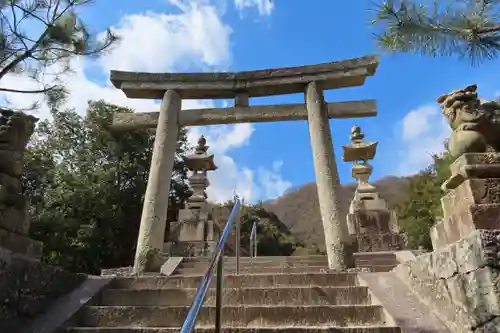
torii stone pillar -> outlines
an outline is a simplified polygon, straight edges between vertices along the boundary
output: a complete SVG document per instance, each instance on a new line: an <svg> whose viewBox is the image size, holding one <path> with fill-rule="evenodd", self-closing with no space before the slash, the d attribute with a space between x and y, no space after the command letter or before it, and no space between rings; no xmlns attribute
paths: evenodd
<svg viewBox="0 0 500 333"><path fill-rule="evenodd" d="M113 126L114 130L130 130L140 128L157 128L154 161L149 180L134 271L139 272L147 265L146 258L149 251L160 249L165 225L164 218L168 202L170 174L173 163L175 138L173 132L177 132L178 126L192 126L254 122L308 120L313 150L320 205L330 269L340 270L346 266L346 253L347 227L345 221L345 214L340 211L340 189L328 119L333 118L357 118L377 115L376 102L372 100L324 103L322 91L363 85L367 77L375 75L378 64L378 56L372 55L364 57L313 65L228 73L148 73L111 71L111 80L114 86L122 90L128 98L157 99L164 97L161 116L158 112L136 114L126 113L114 115ZM218 108L184 111L179 114L180 96L184 99L211 99L234 98L235 106L231 108ZM272 96L306 92L306 103L295 104L250 106L248 100L255 97ZM168 132L168 139L161 136L164 130Z"/></svg>
<svg viewBox="0 0 500 333"><path fill-rule="evenodd" d="M164 95L160 109L154 144L150 171L145 196L141 220L133 270L136 274L144 272L147 269L148 255L151 251L161 251L164 243L164 236L166 225L171 178L177 144L177 140L179 131L179 114L181 110L182 101L178 93L173 90L167 90Z"/></svg>
<svg viewBox="0 0 500 333"><path fill-rule="evenodd" d="M324 230L325 240L325 246L327 253L329 268L333 270L344 270L346 267L346 246L347 227L344 215L341 211L340 194L340 186L332 139L330 131L329 120L322 90L318 86L316 82L312 82L307 85L305 94L305 98L308 117L309 128L318 195L319 206Z"/></svg>

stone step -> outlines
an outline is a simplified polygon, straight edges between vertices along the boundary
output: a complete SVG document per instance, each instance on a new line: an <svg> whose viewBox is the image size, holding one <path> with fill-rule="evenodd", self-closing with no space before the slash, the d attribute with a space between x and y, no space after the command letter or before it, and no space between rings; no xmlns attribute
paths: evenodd
<svg viewBox="0 0 500 333"><path fill-rule="evenodd" d="M305 261L289 262L271 262L273 261L266 262L254 261L240 262L240 267L260 267L264 266L271 267L295 267L318 266L323 266L327 267L328 263L322 260L303 260ZM209 263L208 261L204 262L199 262L191 261L183 262L178 266L183 268L200 267L208 267ZM236 268L236 262L226 262L225 260L224 265L225 268Z"/></svg>
<svg viewBox="0 0 500 333"><path fill-rule="evenodd" d="M399 264L399 262L394 258L374 258L372 259L356 259L355 261L356 265L367 265L365 264L374 265L384 265Z"/></svg>
<svg viewBox="0 0 500 333"><path fill-rule="evenodd" d="M400 263L396 262L369 262L365 261L359 262L358 261L355 263L356 267L377 266L390 266L388 265L396 266Z"/></svg>
<svg viewBox="0 0 500 333"><path fill-rule="evenodd" d="M371 272L389 272L393 270L396 266L373 266L370 268Z"/></svg>
<svg viewBox="0 0 500 333"><path fill-rule="evenodd" d="M392 265L368 265L360 266L356 265L356 267L361 268L366 268L370 270L372 272L388 272L398 266L394 264Z"/></svg>
<svg viewBox="0 0 500 333"><path fill-rule="evenodd" d="M229 326L263 327L290 326L351 326L374 326L386 324L386 318L382 305L337 305L334 306L223 306L222 325ZM168 307L154 306L89 306L82 309L79 326L90 327L180 327L185 320L189 307L185 306L172 306ZM203 326L214 325L216 308L204 306L199 312L197 324Z"/></svg>
<svg viewBox="0 0 500 333"><path fill-rule="evenodd" d="M358 285L357 273L340 273L283 274L274 274L227 276L224 279L224 288L242 288L249 287L258 288L309 286L354 286ZM154 289L177 288L198 288L201 278L198 276L190 276L162 277L157 276L153 277L117 277L110 283L109 288L122 289ZM215 286L215 276L212 281L212 286Z"/></svg>
<svg viewBox="0 0 500 333"><path fill-rule="evenodd" d="M309 256L269 256L247 257L240 257L240 262L268 263L272 262L277 263L282 263L286 262L290 263L306 261L314 261L321 262L327 264L327 257L323 255L311 255ZM211 257L184 257L182 262L210 262ZM236 263L236 257L224 257L225 263Z"/></svg>
<svg viewBox="0 0 500 333"><path fill-rule="evenodd" d="M379 252L358 252L353 254L353 258L356 260L367 260L386 259L393 259L397 261L397 258L395 253L390 251L383 251Z"/></svg>
<svg viewBox="0 0 500 333"><path fill-rule="evenodd" d="M222 327L222 333L401 333L401 329L398 327L384 326L372 327L368 326L358 327L314 327L308 326L306 327L294 326L288 327L270 327L260 328L238 327ZM179 328L144 328L140 327L132 328L114 328L76 327L69 328L65 328L62 333L179 333ZM193 331L196 333L216 333L212 325L209 327L198 327Z"/></svg>
<svg viewBox="0 0 500 333"><path fill-rule="evenodd" d="M234 289L224 289L223 294L223 302L224 306L241 304L250 305L343 305L368 305L371 301L370 295L367 287L358 286L354 287L308 287L286 288L256 288ZM193 288L187 289L154 289L144 290L108 289L103 291L100 304L104 306L185 306L190 305L196 293L197 289ZM204 305L215 305L215 289L209 289Z"/></svg>
<svg viewBox="0 0 500 333"><path fill-rule="evenodd" d="M375 267L376 268L387 269L391 270L398 265L394 264L363 264L361 265L356 265L356 268L370 268L370 269Z"/></svg>
<svg viewBox="0 0 500 333"><path fill-rule="evenodd" d="M326 272L329 268L326 266L313 266L291 267L272 267L264 266L248 267L240 267L239 274L252 274L259 273L257 274L274 273L313 273ZM205 273L206 267L190 267L186 268L180 267L175 270L174 275L182 275L186 276L191 275L202 275ZM226 268L225 266L224 271L225 275L232 275L236 273L236 268Z"/></svg>

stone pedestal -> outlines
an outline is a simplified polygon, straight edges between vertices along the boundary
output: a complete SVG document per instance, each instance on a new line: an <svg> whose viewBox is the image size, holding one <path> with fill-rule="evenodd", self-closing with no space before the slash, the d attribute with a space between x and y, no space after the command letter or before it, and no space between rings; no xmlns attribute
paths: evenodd
<svg viewBox="0 0 500 333"><path fill-rule="evenodd" d="M377 142L365 142L363 134L359 126L353 126L350 138L352 143L343 146L344 152L343 159L347 162L353 162L352 175L358 182L354 197L350 205L347 217L348 232L355 252L368 252L391 251L401 250L403 243L402 238L400 234L395 213L388 209L386 202L379 195L376 188L368 182L368 180L374 168L366 162L375 157Z"/></svg>
<svg viewBox="0 0 500 333"><path fill-rule="evenodd" d="M500 270L498 253L500 253L500 230L474 230L472 233L458 241L434 251L419 256L413 260L402 263L395 270L397 276L403 280L421 300L427 304L433 312L453 333L500 333L500 295L499 286Z"/></svg>
<svg viewBox="0 0 500 333"><path fill-rule="evenodd" d="M434 251L420 256L397 267L396 272L453 332L500 333L500 293L499 289L500 267L500 153L466 153L459 157L451 166L452 177L442 185L447 192L442 199L444 218L430 229Z"/></svg>
<svg viewBox="0 0 500 333"><path fill-rule="evenodd" d="M181 256L185 257L202 256L208 256L212 254L215 249L216 243L214 232L213 223L207 207L199 208L184 209L179 211L179 221L172 222L170 228L170 234L167 242L163 250L171 256Z"/></svg>
<svg viewBox="0 0 500 333"><path fill-rule="evenodd" d="M403 245L403 240L400 234L395 213L387 208L385 200L381 199L376 191L371 193L356 193L355 197L351 204L350 212L347 216L348 226L350 236L354 243L356 252L398 251L402 249Z"/></svg>
<svg viewBox="0 0 500 333"><path fill-rule="evenodd" d="M29 202L22 194L21 178L23 171L23 154L26 145L33 132L37 119L22 113L15 113L8 111L2 111L0 122L0 248L35 259L40 259L43 248L43 244L28 237L30 225L29 206Z"/></svg>
<svg viewBox="0 0 500 333"><path fill-rule="evenodd" d="M453 332L468 333L500 333L500 125L500 104L479 99L476 84L443 95L438 98L443 114L447 119L452 130L448 145L450 155L457 158L451 166L451 176L441 187L447 193L442 197L443 219L432 227L430 231L434 251L420 256L397 267L396 272L410 287Z"/></svg>
<svg viewBox="0 0 500 333"><path fill-rule="evenodd" d="M452 164L451 169L452 176L443 186L443 190L448 191L441 200L443 211L443 219L431 228L431 238L434 250L438 250L467 236L476 229L500 230L500 153L466 153L461 156Z"/></svg>

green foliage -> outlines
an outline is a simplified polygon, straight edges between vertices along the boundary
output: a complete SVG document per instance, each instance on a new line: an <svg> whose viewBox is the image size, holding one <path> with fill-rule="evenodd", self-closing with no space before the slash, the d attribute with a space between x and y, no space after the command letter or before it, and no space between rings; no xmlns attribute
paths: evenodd
<svg viewBox="0 0 500 333"><path fill-rule="evenodd" d="M74 271L97 274L103 268L126 266L132 263L150 164L154 136L147 131L138 131L116 135L110 132L108 128L114 113L132 111L98 101L89 103L86 116L81 118L75 111L53 112L53 122L41 122L26 155L26 170L23 178L24 192L31 199L32 237L44 242L44 261ZM177 156L171 190L171 203L174 207L182 204L186 197L187 187L185 180L187 171L181 159ZM187 147L185 131L180 132L177 154L184 154Z"/></svg>
<svg viewBox="0 0 500 333"><path fill-rule="evenodd" d="M473 65L496 58L500 51L500 2L496 0L467 0L453 1L433 0L431 5L425 5L417 0L386 0L376 7L376 14L372 23L380 27L382 32L375 35L379 44L384 50L392 52L411 52L434 56L438 55L468 57Z"/></svg>
<svg viewBox="0 0 500 333"><path fill-rule="evenodd" d="M408 240L408 245L412 248L416 249L420 246L431 251L432 247L429 232L431 226L434 225L438 217L442 216L442 212L440 200L443 195L440 187L450 175L449 167L453 160L446 152L438 155L433 155L433 163L427 168L418 174L411 177L408 189L408 196L397 204L395 208L397 213L400 225Z"/></svg>
<svg viewBox="0 0 500 333"><path fill-rule="evenodd" d="M254 205L243 204L241 208L241 234L240 243L243 248L250 249L250 237L253 224L256 223L257 229L257 240L258 244L257 248L258 256L288 256L293 254L296 249L305 247L304 243L292 235L284 223L273 213L266 210L260 202ZM220 205L216 205L215 209L225 209L229 212L234 205L234 201L229 201Z"/></svg>
<svg viewBox="0 0 500 333"><path fill-rule="evenodd" d="M104 36L93 36L88 30L85 24L77 13L81 7L91 2L90 0L43 0L39 1L25 0L8 0L0 2L0 80L10 73L23 73L40 83L41 88L33 90L20 90L13 87L1 87L0 91L15 93L44 93L49 103L61 102L61 98L66 92L63 86L59 84L59 75L70 70L69 61L75 57L88 56L99 56L117 41L117 37L109 29ZM43 77L49 67L51 82L46 82ZM37 108L37 103L30 108Z"/></svg>

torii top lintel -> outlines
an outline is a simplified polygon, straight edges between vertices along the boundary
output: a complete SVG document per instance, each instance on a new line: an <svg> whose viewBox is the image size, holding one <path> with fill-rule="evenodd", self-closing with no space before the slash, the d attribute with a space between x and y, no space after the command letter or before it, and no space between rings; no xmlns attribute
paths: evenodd
<svg viewBox="0 0 500 333"><path fill-rule="evenodd" d="M115 71L111 71L110 79L114 86L122 90L130 98L153 99L161 99L167 90L176 90L183 99L202 99L233 98L239 93L246 93L250 97L269 96L304 92L304 85L315 80L324 90L363 85L367 76L373 76L378 66L378 55L369 55L364 57L313 65L237 72L199 73L154 73Z"/></svg>

